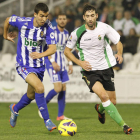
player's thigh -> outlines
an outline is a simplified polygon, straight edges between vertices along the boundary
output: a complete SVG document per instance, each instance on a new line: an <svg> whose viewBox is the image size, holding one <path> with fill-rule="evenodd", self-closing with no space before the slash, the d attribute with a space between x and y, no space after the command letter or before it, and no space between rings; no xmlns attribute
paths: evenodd
<svg viewBox="0 0 140 140"><path fill-rule="evenodd" d="M98 81L100 81L101 83L102 79L100 77L100 72L98 71L90 71L92 72L85 71L80 72L82 73L82 78L85 82L89 88L90 90L90 92L94 93L93 89L92 89L94 84Z"/></svg>
<svg viewBox="0 0 140 140"><path fill-rule="evenodd" d="M35 91L33 87L29 84L28 83L27 93L27 97L30 99L35 99Z"/></svg>
<svg viewBox="0 0 140 140"><path fill-rule="evenodd" d="M116 105L116 92L114 91L106 91L108 95L111 102L115 105Z"/></svg>
<svg viewBox="0 0 140 140"><path fill-rule="evenodd" d="M95 93L98 95L102 102L104 102L108 100L109 98L109 97L106 91L101 83L102 82L96 81L92 88L92 89L94 92Z"/></svg>
<svg viewBox="0 0 140 140"><path fill-rule="evenodd" d="M54 84L54 90L58 93L62 91L62 83L61 82L52 83Z"/></svg>
<svg viewBox="0 0 140 140"><path fill-rule="evenodd" d="M36 74L32 73L31 73L25 78L27 79L25 79L27 83L31 85L34 89L36 93L43 93L44 92L44 88L43 84Z"/></svg>

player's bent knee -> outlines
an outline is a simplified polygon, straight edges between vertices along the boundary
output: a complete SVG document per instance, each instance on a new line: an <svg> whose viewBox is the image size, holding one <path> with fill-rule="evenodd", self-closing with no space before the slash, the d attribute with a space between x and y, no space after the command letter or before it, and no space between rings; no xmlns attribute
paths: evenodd
<svg viewBox="0 0 140 140"><path fill-rule="evenodd" d="M62 91L62 88L58 87L58 88L53 89L58 93Z"/></svg>
<svg viewBox="0 0 140 140"><path fill-rule="evenodd" d="M104 102L108 100L109 100L109 96L107 94L103 93L100 95L100 97L101 101L105 101Z"/></svg>
<svg viewBox="0 0 140 140"><path fill-rule="evenodd" d="M54 85L54 90L58 93L62 91L62 84L61 83L57 83L55 84Z"/></svg>
<svg viewBox="0 0 140 140"><path fill-rule="evenodd" d="M35 87L35 92L38 93L44 93L44 86L42 85Z"/></svg>

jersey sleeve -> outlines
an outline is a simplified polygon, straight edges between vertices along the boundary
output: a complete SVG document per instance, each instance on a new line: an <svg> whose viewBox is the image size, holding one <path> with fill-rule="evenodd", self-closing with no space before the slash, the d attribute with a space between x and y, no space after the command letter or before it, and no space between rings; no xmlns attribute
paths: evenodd
<svg viewBox="0 0 140 140"><path fill-rule="evenodd" d="M53 27L51 25L49 26L48 27L46 35L46 41L47 45L54 44L56 44L55 36Z"/></svg>
<svg viewBox="0 0 140 140"><path fill-rule="evenodd" d="M77 40L77 38L76 31L73 31L69 37L67 42L66 47L71 48L69 49L73 49L75 47Z"/></svg>
<svg viewBox="0 0 140 140"><path fill-rule="evenodd" d="M120 38L120 36L116 30L111 27L111 26L106 24L107 28L106 26L106 36L110 39L112 43L117 44L119 42Z"/></svg>
<svg viewBox="0 0 140 140"><path fill-rule="evenodd" d="M25 19L25 17L22 17L22 18L15 15L12 15L9 20L9 24L13 26L18 28L19 30L21 27L23 23L24 25Z"/></svg>

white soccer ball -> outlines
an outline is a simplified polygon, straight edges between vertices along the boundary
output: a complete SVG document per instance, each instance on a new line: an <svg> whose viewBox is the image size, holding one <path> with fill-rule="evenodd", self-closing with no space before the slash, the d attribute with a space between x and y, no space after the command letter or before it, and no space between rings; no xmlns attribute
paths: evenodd
<svg viewBox="0 0 140 140"><path fill-rule="evenodd" d="M59 125L58 128L58 132L59 130L60 135L65 136L74 136L76 134L77 130L77 126L75 122L71 120L62 120Z"/></svg>

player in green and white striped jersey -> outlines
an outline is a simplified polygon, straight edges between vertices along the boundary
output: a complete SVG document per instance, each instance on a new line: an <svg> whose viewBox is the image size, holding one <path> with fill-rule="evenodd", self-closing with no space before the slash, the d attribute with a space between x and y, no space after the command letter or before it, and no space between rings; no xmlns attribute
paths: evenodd
<svg viewBox="0 0 140 140"><path fill-rule="evenodd" d="M102 104L97 104L96 103L95 108L98 113L98 117L100 122L103 124L105 123L105 116L104 109L116 123L123 128L123 131L127 134L129 134L133 132L132 128L127 125L122 118L114 105L116 104L116 96L114 84L114 73L112 67L116 64L116 58L119 64L122 63L123 59L122 57L123 49L122 43L119 41L120 37L118 33L110 26L106 24L101 22L97 22L98 15L95 8L91 5L86 4L83 10L83 19L85 20L85 24L80 27L72 32L67 43L64 53L68 58L77 64L82 67L82 79L84 79L89 88L91 92L93 92L97 94L101 100ZM118 52L115 59L115 56L114 58L112 50L109 44L109 40L111 40L117 47ZM77 59L71 52L71 51L75 46L76 44L78 51L79 49L79 54L80 60Z"/></svg>

